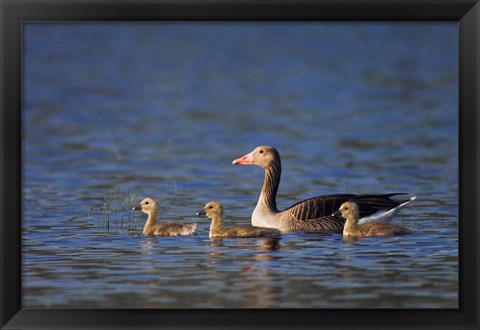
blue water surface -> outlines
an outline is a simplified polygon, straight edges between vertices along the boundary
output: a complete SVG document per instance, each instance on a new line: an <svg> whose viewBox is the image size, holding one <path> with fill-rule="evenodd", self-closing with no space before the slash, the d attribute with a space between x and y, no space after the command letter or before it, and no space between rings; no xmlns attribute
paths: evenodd
<svg viewBox="0 0 480 330"><path fill-rule="evenodd" d="M157 22L91 23L23 23L22 238L22 307L27 308L458 308L458 30L455 22L349 23L246 23ZM347 240L340 234L283 234L280 239L228 239L213 241L208 238L209 220L194 215L207 201L223 200L228 224L248 224L263 181L263 171L256 167L231 166L231 162L259 145L273 145L281 152L283 172L277 203L281 210L304 198L323 194L407 192L418 197L394 219L415 232L409 236ZM140 234L146 218L130 208L148 195L160 199L160 219L199 223L196 237L148 238Z"/></svg>

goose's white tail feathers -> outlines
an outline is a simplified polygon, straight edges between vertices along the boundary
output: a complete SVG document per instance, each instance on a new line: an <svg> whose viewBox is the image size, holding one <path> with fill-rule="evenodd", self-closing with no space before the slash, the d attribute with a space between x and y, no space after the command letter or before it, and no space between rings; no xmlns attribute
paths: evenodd
<svg viewBox="0 0 480 330"><path fill-rule="evenodd" d="M372 214L359 220L359 224L363 224L373 222L388 222L392 220L393 218L402 208L416 199L415 195L408 200L400 204L396 207L387 211L379 211Z"/></svg>

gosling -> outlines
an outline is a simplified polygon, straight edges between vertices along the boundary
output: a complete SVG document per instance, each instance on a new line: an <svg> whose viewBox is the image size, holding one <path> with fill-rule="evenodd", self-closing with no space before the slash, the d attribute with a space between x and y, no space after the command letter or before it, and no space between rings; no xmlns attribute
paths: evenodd
<svg viewBox="0 0 480 330"><path fill-rule="evenodd" d="M252 237L275 237L281 234L279 230L270 228L256 227L249 225L239 225L228 227L223 227L223 204L219 201L211 201L205 205L205 207L196 214L199 215L205 215L212 219L209 234L209 238L230 238L239 237L243 238Z"/></svg>
<svg viewBox="0 0 480 330"><path fill-rule="evenodd" d="M340 207L338 211L332 214L336 216L341 214L342 217L346 219L343 231L343 236L353 237L374 236L382 236L384 237L400 235L411 233L411 230L393 224L381 222L373 222L360 225L358 224L359 218L359 212L358 205L353 202L345 202Z"/></svg>
<svg viewBox="0 0 480 330"><path fill-rule="evenodd" d="M140 210L148 215L147 221L143 229L143 234L146 236L175 236L192 235L196 233L197 227L196 223L181 224L183 223L170 222L158 223L159 212L158 201L153 198L145 198L136 206L131 209L134 210Z"/></svg>

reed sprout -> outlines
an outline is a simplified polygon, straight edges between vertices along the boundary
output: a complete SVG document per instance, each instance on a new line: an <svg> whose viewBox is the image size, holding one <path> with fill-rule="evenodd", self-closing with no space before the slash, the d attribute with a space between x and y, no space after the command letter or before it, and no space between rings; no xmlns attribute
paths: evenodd
<svg viewBox="0 0 480 330"><path fill-rule="evenodd" d="M134 193L121 191L122 190L118 187L111 193L105 193L103 199L102 204L97 214L95 223L98 230L104 232L122 232L133 233L138 231L137 224L137 220L140 215L137 213L134 214L132 220L132 214L131 209L135 202L138 198ZM89 219L92 215L90 213L88 217Z"/></svg>

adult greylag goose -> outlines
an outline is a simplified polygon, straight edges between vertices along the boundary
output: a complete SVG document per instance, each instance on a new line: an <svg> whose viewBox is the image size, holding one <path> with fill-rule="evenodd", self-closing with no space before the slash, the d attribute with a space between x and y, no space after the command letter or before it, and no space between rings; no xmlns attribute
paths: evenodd
<svg viewBox="0 0 480 330"><path fill-rule="evenodd" d="M415 195L407 200L397 201L389 198L396 195L404 195L404 193L395 193L375 195L371 194L366 195L346 194L323 195L301 201L282 211L277 210L276 195L279 187L281 175L281 162L279 152L272 146L259 146L249 153L233 161L233 165L257 165L265 170L264 183L256 206L252 214L252 225L261 227L276 228L283 232L342 232L345 220L340 216L332 216L332 213L339 209L340 205L350 199L359 205L360 223L364 223L372 221L388 221L406 205L415 199Z"/></svg>
<svg viewBox="0 0 480 330"><path fill-rule="evenodd" d="M343 236L352 237L377 236L385 236L383 237L401 235L411 233L411 230L394 224L382 222L374 222L366 223L361 225L358 223L359 219L359 212L358 205L353 202L345 202L340 206L339 210L335 212L345 218L346 220L343 231Z"/></svg>
<svg viewBox="0 0 480 330"><path fill-rule="evenodd" d="M209 233L209 237L212 238L251 237L273 237L279 235L280 231L276 229L256 227L249 225L239 225L228 227L224 227L223 222L223 204L219 201L211 201L205 205L203 209L196 213L199 215L205 215L212 219Z"/></svg>
<svg viewBox="0 0 480 330"><path fill-rule="evenodd" d="M148 215L147 221L143 229L143 234L146 236L171 236L192 235L196 233L197 227L197 223L187 223L185 224L173 222L168 222L158 223L159 211L158 201L153 198L145 198L139 204L132 208L132 210L140 210Z"/></svg>

